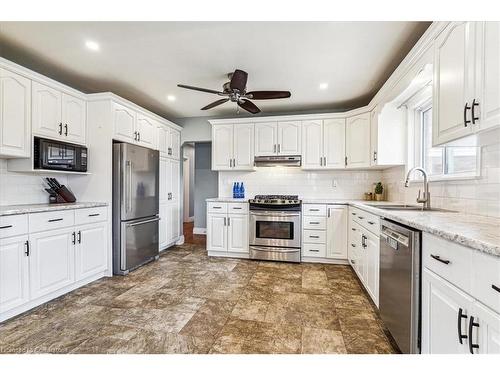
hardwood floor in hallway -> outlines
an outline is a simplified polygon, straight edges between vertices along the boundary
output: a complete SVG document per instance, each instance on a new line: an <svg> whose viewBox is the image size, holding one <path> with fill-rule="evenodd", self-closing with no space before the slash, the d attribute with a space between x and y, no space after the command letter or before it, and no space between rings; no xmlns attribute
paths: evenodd
<svg viewBox="0 0 500 375"><path fill-rule="evenodd" d="M9 321L0 324L0 353L338 353L395 353L371 304L349 266L313 264L295 264L208 257L203 245L185 244L162 252L160 259L126 275L102 279L45 304Z"/></svg>

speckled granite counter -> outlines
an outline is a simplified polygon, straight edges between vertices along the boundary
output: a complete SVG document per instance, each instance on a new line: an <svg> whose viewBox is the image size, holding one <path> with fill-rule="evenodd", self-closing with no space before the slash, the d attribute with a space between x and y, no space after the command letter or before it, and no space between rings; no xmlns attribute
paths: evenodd
<svg viewBox="0 0 500 375"><path fill-rule="evenodd" d="M107 203L99 202L77 202L75 203L45 204L34 204L12 205L0 206L0 216L4 216L22 214L36 213L41 212L64 210L78 209L85 208L100 207L107 206Z"/></svg>
<svg viewBox="0 0 500 375"><path fill-rule="evenodd" d="M357 200L327 199L303 199L302 204L341 204L353 206L383 217L448 240L477 250L497 256L500 256L500 219L497 218L453 212L442 212L436 211L432 212L412 211L390 211L375 207L378 204L384 205L391 204L396 204L399 202L378 202L370 201L368 206L367 201ZM215 198L206 200L211 200L223 202L246 201L243 199L235 200L231 198Z"/></svg>
<svg viewBox="0 0 500 375"><path fill-rule="evenodd" d="M205 200L208 202L217 202L236 203L246 203L248 202L248 198L209 198Z"/></svg>

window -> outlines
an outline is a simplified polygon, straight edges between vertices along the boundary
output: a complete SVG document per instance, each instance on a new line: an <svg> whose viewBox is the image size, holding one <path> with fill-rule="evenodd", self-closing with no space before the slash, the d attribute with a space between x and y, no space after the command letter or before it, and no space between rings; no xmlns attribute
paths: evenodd
<svg viewBox="0 0 500 375"><path fill-rule="evenodd" d="M474 177L479 175L479 163L480 149L476 145L476 136L472 135L449 143L438 147L432 147L432 106L431 101L427 100L425 104L416 108L416 127L419 129L415 129L416 149L417 156L414 160L423 167L433 179L459 179L465 177Z"/></svg>

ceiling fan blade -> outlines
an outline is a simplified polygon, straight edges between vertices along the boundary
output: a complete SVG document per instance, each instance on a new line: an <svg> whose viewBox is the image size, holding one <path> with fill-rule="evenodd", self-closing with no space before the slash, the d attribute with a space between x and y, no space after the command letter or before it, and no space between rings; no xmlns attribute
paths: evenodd
<svg viewBox="0 0 500 375"><path fill-rule="evenodd" d="M223 95L223 93L219 91L215 90L208 89L192 86L180 84L179 84L176 86L183 88L198 91L209 93L217 94L219 95Z"/></svg>
<svg viewBox="0 0 500 375"><path fill-rule="evenodd" d="M253 103L251 101L244 99L240 99L242 100L238 101L238 105L242 108L251 113L254 114L261 112L259 108Z"/></svg>
<svg viewBox="0 0 500 375"><path fill-rule="evenodd" d="M242 92L245 90L248 76L248 73L244 71L237 69L236 69L232 75L230 83L230 88L232 89L236 89Z"/></svg>
<svg viewBox="0 0 500 375"><path fill-rule="evenodd" d="M200 109L202 110L206 110L210 109L227 102L228 100L229 102L229 98L225 98L227 99L221 99L211 103L206 106Z"/></svg>
<svg viewBox="0 0 500 375"><path fill-rule="evenodd" d="M246 93L246 97L250 99L258 100L269 99L274 99L289 98L292 94L288 91L253 91Z"/></svg>

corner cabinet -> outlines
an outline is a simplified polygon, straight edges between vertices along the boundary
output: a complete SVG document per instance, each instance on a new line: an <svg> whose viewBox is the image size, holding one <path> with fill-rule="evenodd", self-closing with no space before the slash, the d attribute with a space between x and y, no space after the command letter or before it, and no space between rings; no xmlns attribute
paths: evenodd
<svg viewBox="0 0 500 375"><path fill-rule="evenodd" d="M212 125L212 170L254 170L254 123L247 124L234 124Z"/></svg>
<svg viewBox="0 0 500 375"><path fill-rule="evenodd" d="M10 158L23 157L29 157L31 153L31 80L2 68L0 68L0 157Z"/></svg>
<svg viewBox="0 0 500 375"><path fill-rule="evenodd" d="M348 116L346 123L346 166L349 168L364 168L370 166L370 113L369 112L349 117Z"/></svg>
<svg viewBox="0 0 500 375"><path fill-rule="evenodd" d="M32 131L34 135L75 143L82 144L86 144L86 101L82 98L67 94L55 88L33 81L32 86Z"/></svg>

